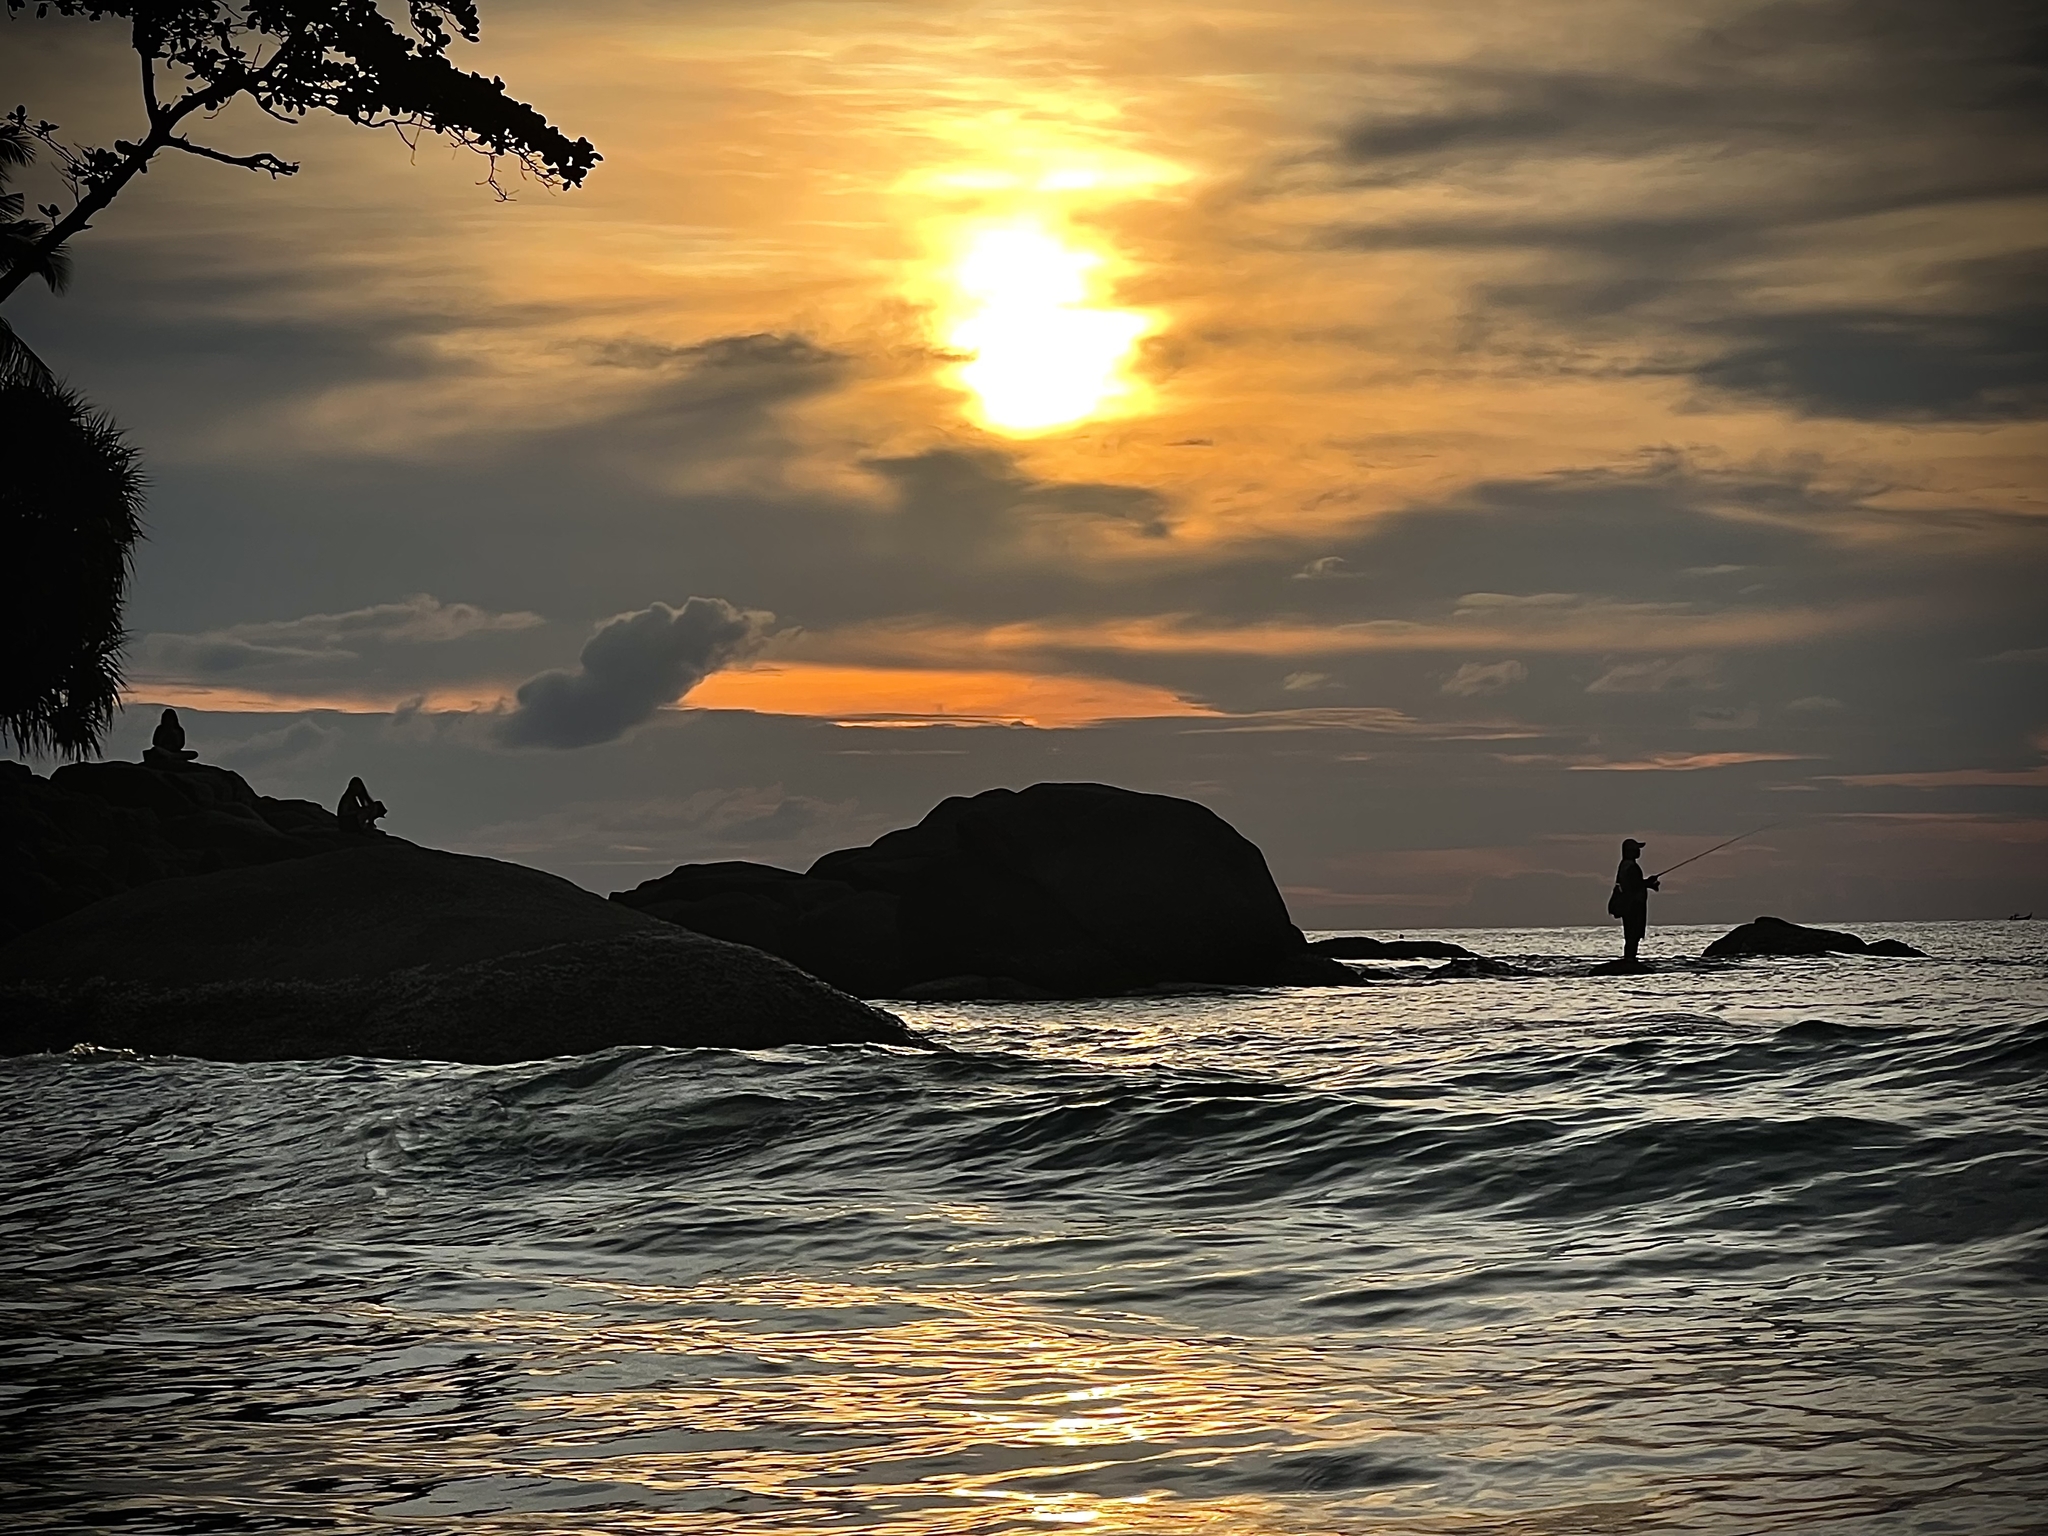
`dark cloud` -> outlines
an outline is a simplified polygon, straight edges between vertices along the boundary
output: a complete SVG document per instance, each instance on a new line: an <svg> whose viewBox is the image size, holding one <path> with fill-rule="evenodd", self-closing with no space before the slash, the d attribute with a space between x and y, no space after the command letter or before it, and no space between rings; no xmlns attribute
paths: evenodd
<svg viewBox="0 0 2048 1536"><path fill-rule="evenodd" d="M1083 481L1046 481L1026 475L1009 455L996 451L946 448L908 456L871 458L864 465L891 485L898 505L889 532L891 545L958 554L1010 552L1038 531L1057 539L1064 530L1079 531L1092 522L1116 525L1149 538L1162 538L1169 532L1167 498L1147 487Z"/></svg>
<svg viewBox="0 0 2048 1536"><path fill-rule="evenodd" d="M647 371L656 377L648 392L625 413L624 426L653 424L669 434L682 430L691 442L714 448L736 428L755 434L772 428L772 412L780 405L836 387L844 379L848 360L798 334L754 333L716 338L689 346L667 346L646 342L608 342L597 348L598 361Z"/></svg>
<svg viewBox="0 0 2048 1536"><path fill-rule="evenodd" d="M1604 73L1542 65L1464 64L1411 75L1437 100L1417 110L1365 113L1341 135L1335 151L1365 182L1460 175L1474 170L1580 157L1626 163L1690 151L1721 157L1796 150L1811 169L1792 183L1774 176L1747 187L1707 186L1693 202L1784 214L1797 196L1810 213L1828 216L2041 190L2048 167L2048 148L2013 130L2040 126L2048 67L2048 23L2024 0L1983 0L1966 7L1936 7L1917 0L1777 0L1689 34L1663 55Z"/></svg>
<svg viewBox="0 0 2048 1536"><path fill-rule="evenodd" d="M1627 332L1680 359L1631 364L1632 371L1690 375L1706 395L1767 401L1803 415L1872 420L1997 420L2048 415L2048 261L2038 200L2048 193L2048 29L2037 8L2003 0L1952 8L1892 0L1795 0L1755 7L1625 71L1458 65L1419 76L1436 100L1415 110L1368 113L1340 136L1334 154L1355 186L1484 190L1469 214L1416 216L1398 210L1335 230L1335 242L1363 249L1452 249L1525 258L1517 272L1481 279L1475 291L1482 330L1488 311L1531 313L1570 329L1538 366L1614 368L1612 359L1586 356L1588 334ZM1788 259L1849 264L1862 251L1841 225L1910 209L1952 223L1969 216L1976 239L2003 239L2008 250L1953 261L1928 231L1891 238L1900 261L1889 298L1873 298L1845 280L1842 303L1785 303L1772 264ZM1620 196L1574 198L1565 214L1543 199L1499 196L1517 178L1620 188Z"/></svg>
<svg viewBox="0 0 2048 1536"><path fill-rule="evenodd" d="M222 765L245 772L261 771L272 772L288 767L303 768L331 756L344 735L339 728L308 718L301 718L275 729L258 732L240 741L228 743L216 749L212 757Z"/></svg>
<svg viewBox="0 0 2048 1536"><path fill-rule="evenodd" d="M692 345L676 345L644 340L610 339L591 348L593 359L605 365L640 370L692 370L703 368L728 371L786 367L815 368L845 360L798 334L753 333L716 338Z"/></svg>
<svg viewBox="0 0 2048 1536"><path fill-rule="evenodd" d="M661 602L604 622L583 648L577 668L545 671L518 686L514 708L494 724L495 737L504 745L516 747L578 748L615 740L685 694L705 676L758 646L773 620L770 614L737 608L722 599L692 596L678 609Z"/></svg>
<svg viewBox="0 0 2048 1536"><path fill-rule="evenodd" d="M1370 176L1406 180L1437 172L1451 159L1468 164L1479 157L1525 158L1535 145L1568 146L1579 152L1639 153L1649 146L1684 140L1726 119L1725 102L1697 86L1574 71L1539 74L1469 66L1444 70L1437 79L1450 89L1451 103L1403 115L1369 116L1354 123L1339 139L1339 153Z"/></svg>
<svg viewBox="0 0 2048 1536"><path fill-rule="evenodd" d="M277 621L253 621L201 633L151 632L136 643L131 655L131 673L140 680L201 680L233 677L264 685L325 689L341 679L362 683L396 674L401 678L431 675L431 662L421 671L420 647L454 648L468 655L472 647L456 644L534 630L545 621L532 612L493 612L470 603L447 603L423 592L392 602Z"/></svg>
<svg viewBox="0 0 2048 1536"><path fill-rule="evenodd" d="M2030 419L2048 415L2048 302L2035 302L1996 314L1949 316L1886 311L1819 311L1742 317L1701 326L1702 333L1737 338L1738 345L1692 370L1694 379L1711 391L1769 399L1801 414L1875 420L1969 420Z"/></svg>

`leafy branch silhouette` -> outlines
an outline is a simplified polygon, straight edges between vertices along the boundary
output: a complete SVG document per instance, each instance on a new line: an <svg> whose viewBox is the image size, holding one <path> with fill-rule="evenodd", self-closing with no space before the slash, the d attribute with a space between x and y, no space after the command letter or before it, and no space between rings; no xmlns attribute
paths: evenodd
<svg viewBox="0 0 2048 1536"><path fill-rule="evenodd" d="M41 220L14 217L0 247L0 303L33 276L61 284L61 249L162 152L173 151L278 177L296 174L299 164L267 151L238 155L195 141L185 129L193 119L210 119L240 97L284 125L323 110L365 127L394 129L410 146L429 131L476 151L490 161L484 181L501 200L510 196L499 178L500 162L510 160L529 178L562 190L579 186L601 157L587 138L570 139L534 108L509 95L502 79L463 71L446 57L456 38L475 43L481 25L475 0L407 0L408 31L386 17L372 0L142 0L120 5L89 0L6 0L7 12L129 22L148 132L107 146L78 147L59 140L56 126L17 107L7 118L19 142L40 141L71 195L71 206L40 205Z"/></svg>

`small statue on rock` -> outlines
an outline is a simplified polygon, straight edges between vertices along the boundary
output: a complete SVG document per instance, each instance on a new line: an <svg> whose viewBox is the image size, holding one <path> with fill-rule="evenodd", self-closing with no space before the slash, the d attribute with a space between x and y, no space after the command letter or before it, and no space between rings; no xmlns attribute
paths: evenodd
<svg viewBox="0 0 2048 1536"><path fill-rule="evenodd" d="M361 777L352 777L336 808L336 815L345 833L367 836L379 833L374 823L388 812L384 804L372 798Z"/></svg>
<svg viewBox="0 0 2048 1536"><path fill-rule="evenodd" d="M143 754L143 762L161 768L180 768L198 757L197 751L185 748L186 735L175 709L166 707L163 711L160 721L153 733L152 744Z"/></svg>

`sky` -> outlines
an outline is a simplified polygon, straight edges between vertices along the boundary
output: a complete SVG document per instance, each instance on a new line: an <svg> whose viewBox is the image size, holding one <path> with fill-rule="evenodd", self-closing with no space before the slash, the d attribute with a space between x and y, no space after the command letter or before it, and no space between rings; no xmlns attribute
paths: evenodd
<svg viewBox="0 0 2048 1536"><path fill-rule="evenodd" d="M919 818L947 794L1088 779L1201 800L1259 844L1303 927L1368 930L1600 922L1619 838L1643 838L1653 870L1757 826L1768 830L1673 877L1661 922L1913 920L2048 911L2048 31L2019 3L1666 3L1655 0L1044 4L483 0L483 41L454 52L605 156L580 190L490 193L479 158L433 139L230 109L206 142L301 161L283 181L184 156L156 165L75 241L69 293L19 292L10 323L141 449L152 492L129 610L131 694L107 753L136 756L162 704L178 706L193 746L270 794L332 801L360 773L405 838L536 865L606 892L706 859L795 867ZM26 13L0 23L0 94L87 144L136 133L141 106L123 31Z"/></svg>

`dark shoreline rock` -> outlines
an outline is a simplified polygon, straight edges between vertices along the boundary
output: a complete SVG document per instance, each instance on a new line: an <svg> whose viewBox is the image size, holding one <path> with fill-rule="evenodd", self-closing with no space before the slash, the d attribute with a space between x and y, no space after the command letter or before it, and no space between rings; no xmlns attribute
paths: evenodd
<svg viewBox="0 0 2048 1536"><path fill-rule="evenodd" d="M76 763L58 767L46 780L18 762L0 761L0 858L7 874L0 882L0 942L130 889L166 879L317 855L356 844L331 812L311 802L262 796L234 772L198 762L164 766L122 761Z"/></svg>
<svg viewBox="0 0 2048 1536"><path fill-rule="evenodd" d="M1477 957L1475 953L1460 945L1446 941L1414 940L1383 941L1364 936L1346 935L1314 941L1308 945L1312 952L1342 960L1397 960L1430 959L1451 960Z"/></svg>
<svg viewBox="0 0 2048 1536"><path fill-rule="evenodd" d="M1925 958L1924 953L1897 940L1866 941L1857 936L1839 931L1807 927L1769 916L1760 916L1712 942L1702 954L1707 958L1725 958L1761 956L1792 957L1839 953Z"/></svg>
<svg viewBox="0 0 2048 1536"><path fill-rule="evenodd" d="M868 997L1098 998L1176 982L1245 986L1356 984L1342 962L1312 950L1292 922L1259 850L1211 811L1191 801L1080 782L994 790L944 801L915 826L886 834L870 846L825 854L804 874L746 862L688 865L611 898L614 902L705 934L768 950L852 993Z"/></svg>
<svg viewBox="0 0 2048 1536"><path fill-rule="evenodd" d="M620 1045L745 1048L848 1042L929 1045L894 1016L845 995L773 956L683 931L621 908L542 871L379 839L326 854L152 883L92 905L0 947L0 1052L59 1050L78 1044L238 1061L367 1056L494 1062L573 1054Z"/></svg>

